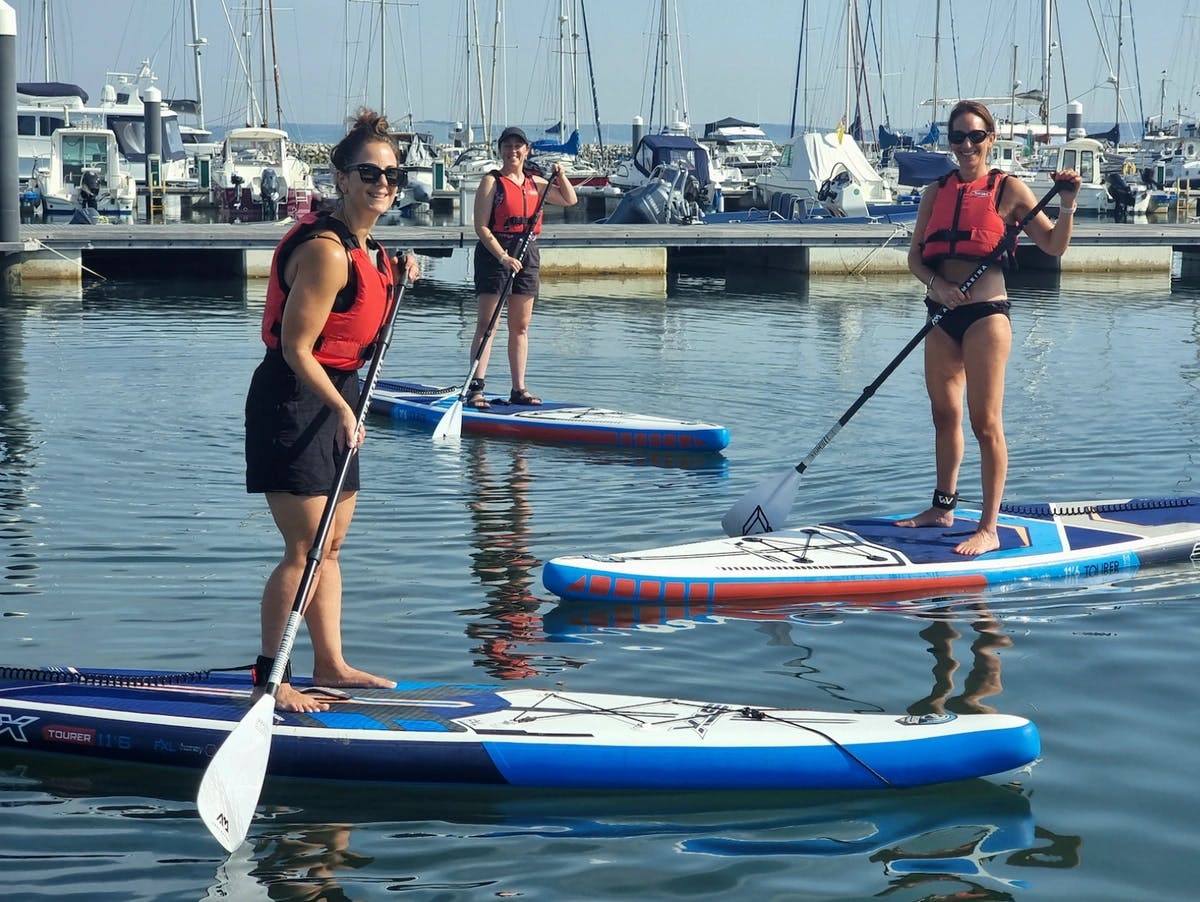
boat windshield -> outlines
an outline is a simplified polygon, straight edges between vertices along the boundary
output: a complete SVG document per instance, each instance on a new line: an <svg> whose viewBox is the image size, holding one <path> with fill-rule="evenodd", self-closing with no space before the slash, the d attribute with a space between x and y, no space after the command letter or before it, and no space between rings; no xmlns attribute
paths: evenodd
<svg viewBox="0 0 1200 902"><path fill-rule="evenodd" d="M145 163L146 154L144 121L142 117L110 114L108 118L108 126L115 134L119 149L127 160ZM177 117L162 117L162 159L174 161L186 157Z"/></svg>
<svg viewBox="0 0 1200 902"><path fill-rule="evenodd" d="M277 139L265 138L230 138L228 151L230 159L238 163L249 163L274 166L282 166L282 142Z"/></svg>
<svg viewBox="0 0 1200 902"><path fill-rule="evenodd" d="M102 180L107 180L108 159L107 135L64 135L61 142L62 165L62 176L64 183L74 184L78 183L85 169L96 172Z"/></svg>

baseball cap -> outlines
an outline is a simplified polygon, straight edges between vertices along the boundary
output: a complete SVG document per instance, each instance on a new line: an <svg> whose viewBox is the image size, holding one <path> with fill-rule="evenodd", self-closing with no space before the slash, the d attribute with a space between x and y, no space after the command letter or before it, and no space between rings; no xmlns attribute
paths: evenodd
<svg viewBox="0 0 1200 902"><path fill-rule="evenodd" d="M520 139L523 144L529 145L528 139L524 131L520 127L512 126L505 128L497 140L497 145L503 144L505 140L515 137Z"/></svg>

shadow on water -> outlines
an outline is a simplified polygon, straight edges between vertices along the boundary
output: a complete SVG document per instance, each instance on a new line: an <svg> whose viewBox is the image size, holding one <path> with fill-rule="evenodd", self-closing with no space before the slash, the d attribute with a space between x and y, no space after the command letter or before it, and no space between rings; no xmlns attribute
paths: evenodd
<svg viewBox="0 0 1200 902"><path fill-rule="evenodd" d="M216 868L209 898L254 898L253 889L263 886L274 899L353 899L355 872L370 866L372 885L386 872L394 884L393 889L420 889L424 860L450 854L478 862L464 888L522 882L500 863L515 848L528 849L530 840L578 844L588 854L614 858L626 842L666 844L663 851L731 860L764 858L855 858L879 866L879 896L914 887L939 887L974 898L1001 899L1008 888L1028 887L1034 869L1077 867L1080 838L1036 826L1027 792L1014 785L975 780L920 789L879 792L834 792L722 791L666 794L466 787L380 786L272 779L266 787L247 843ZM57 805L97 817L187 823L203 834L194 809L195 774L167 769L101 762L79 763L47 754L26 759L7 750L0 752L0 789L17 794L13 807Z"/></svg>

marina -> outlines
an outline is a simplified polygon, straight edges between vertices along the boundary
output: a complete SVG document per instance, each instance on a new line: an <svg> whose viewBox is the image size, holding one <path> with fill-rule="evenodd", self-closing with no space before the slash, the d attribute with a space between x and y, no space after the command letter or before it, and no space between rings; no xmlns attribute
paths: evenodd
<svg viewBox="0 0 1200 902"><path fill-rule="evenodd" d="M778 270L827 274L906 273L910 232L907 226L878 223L766 223L749 225L629 225L548 223L537 241L544 250L543 271L549 274L612 276L651 274L665 276L673 262L698 261L711 268ZM19 236L22 278L78 281L90 272L109 277L127 277L140 272L168 272L181 267L198 277L265 277L273 250L286 227L279 223L200 224L172 223L87 227L22 224ZM1085 272L1142 271L1170 273L1179 254L1178 276L1200 272L1200 228L1186 224L1081 222L1075 225L1070 254L1058 261L1044 256L1027 241L1018 246L1018 263L1027 268ZM469 255L477 238L470 227L457 225L379 226L373 234L386 246L432 256Z"/></svg>
<svg viewBox="0 0 1200 902"><path fill-rule="evenodd" d="M6 896L23 899L549 899L1062 900L1192 899L1196 894L1195 606L1200 583L1200 144L1197 0L1164 0L1149 14L1134 2L1017 0L999 10L944 1L765 0L740 12L714 0L441 0L62 3L0 0L0 278L0 828ZM247 388L283 303L264 278L280 238L300 216L339 204L369 195L382 245L419 254L422 277L400 291L374 344L357 426L366 429L353 525L335 553L343 644L350 664L397 681L395 688L319 688L309 623L274 653L326 710L286 711L251 689L262 666L260 598L279 558L281 522L246 484ZM922 300L944 270L915 281L906 262L921 196L959 164L975 179L922 238L986 261L1004 188L1027 185L1052 217L1076 216L1065 256L1046 256L1024 236L1005 275L1013 340L1003 384L1007 459L998 549L968 559L955 548L983 520L979 481L989 473L969 424L951 526L897 527L944 492L919 344L936 323ZM509 126L525 137L532 172L562 166L580 201L546 218L533 320L504 323L480 385L472 212L479 180L526 151L496 142ZM362 107L387 114L399 174L382 145L331 168L330 151ZM1064 168L1080 174L1078 196L1049 189ZM355 297L382 309L385 295L360 283ZM496 223L529 222L511 198ZM948 116L967 97L988 110Z"/></svg>
<svg viewBox="0 0 1200 902"><path fill-rule="evenodd" d="M1190 773L1200 735L1191 683L1198 574L1191 563L1154 566L1069 586L1054 581L861 604L848 601L562 603L542 587L542 570L556 556L715 539L729 504L803 453L922 322L919 284L887 277L736 280L682 273L657 283L547 280L532 323L529 386L540 394L716 421L730 429L729 447L707 456L563 445L464 434L459 446L435 445L427 428L373 415L363 456L363 492L341 559L345 584L344 643L355 664L396 679L566 693L616 693L852 713L990 711L1031 719L1042 737L1041 760L1007 779L954 782L918 790L670 792L354 786L271 778L246 846L227 859L196 817L196 774L44 754L0 753L0 829L7 891L15 898L248 899L322 893L378 902L404 894L565 898L585 884L592 898L713 899L742 894L834 900L968 893L990 900L1190 898L1200 792ZM0 310L0 435L6 462L0 469L0 657L4 666L190 670L250 664L257 649L257 600L278 551L269 512L243 485L243 404L250 375L260 358L264 282L171 277L28 286ZM1014 342L1005 408L1012 499L1195 495L1200 454L1197 384L1200 287L1153 273L1022 273L1012 279ZM919 360L901 367L804 475L791 523L827 522L924 505L933 486L932 433ZM382 375L448 385L462 378L476 311L464 255L428 259L425 276L408 294ZM961 492L975 490L979 465L970 438ZM311 674L311 646L303 633L293 667ZM508 390L503 362L495 360L488 386Z"/></svg>

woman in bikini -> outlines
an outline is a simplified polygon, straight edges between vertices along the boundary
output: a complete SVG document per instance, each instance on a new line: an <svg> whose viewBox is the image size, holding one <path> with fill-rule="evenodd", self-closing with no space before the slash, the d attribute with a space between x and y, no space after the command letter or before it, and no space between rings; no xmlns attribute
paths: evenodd
<svg viewBox="0 0 1200 902"><path fill-rule="evenodd" d="M1006 225L1016 223L1038 203L1032 191L1022 180L988 169L988 154L995 140L995 121L985 105L963 100L952 109L949 119L949 141L959 168L925 190L921 201L908 256L909 271L926 287L926 303L932 316L943 307L948 310L924 341L925 377L935 430L936 487L931 506L913 518L898 521L898 526L952 526L964 445L962 422L964 391L972 429L981 449L982 508L977 531L954 548L961 555L979 555L999 548L998 515L1007 473L1007 451L1002 418L1005 370L1013 337L1004 274L999 265L990 266L965 295L959 287L1002 241ZM1069 245L1080 177L1073 170L1054 173L1054 179L1063 184L1057 221L1040 213L1023 227L1038 248L1051 256L1063 256Z"/></svg>

